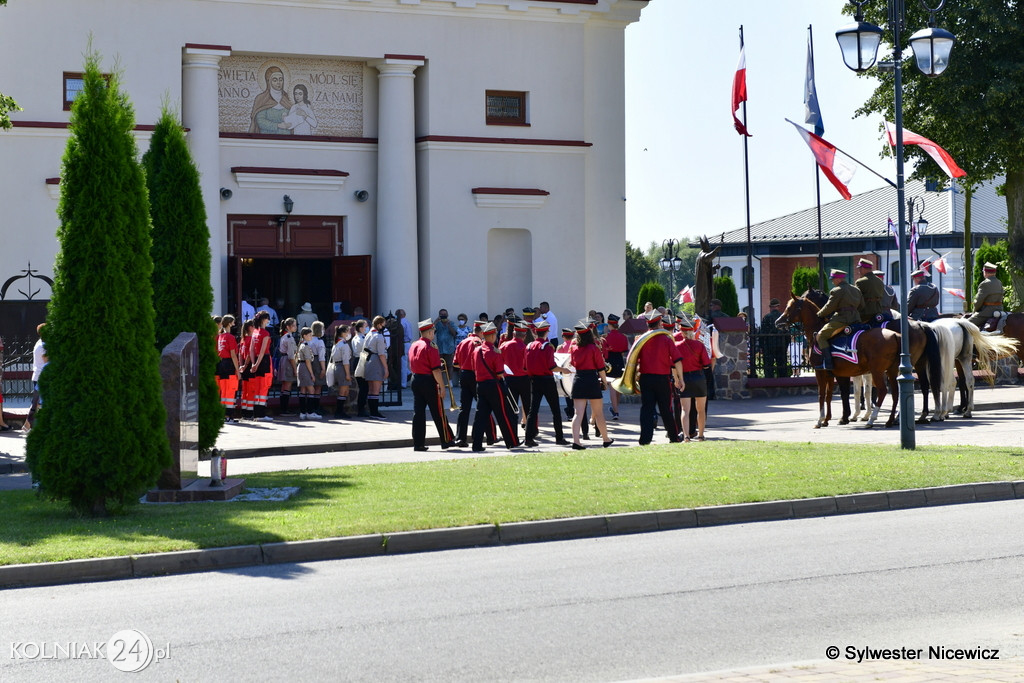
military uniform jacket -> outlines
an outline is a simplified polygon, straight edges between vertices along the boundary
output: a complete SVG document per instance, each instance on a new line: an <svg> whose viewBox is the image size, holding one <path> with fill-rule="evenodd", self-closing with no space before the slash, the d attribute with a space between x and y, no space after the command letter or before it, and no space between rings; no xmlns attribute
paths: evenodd
<svg viewBox="0 0 1024 683"><path fill-rule="evenodd" d="M909 317L916 320L932 321L938 317L937 307L941 296L936 286L931 283L923 283L913 287L909 293L907 306Z"/></svg>
<svg viewBox="0 0 1024 683"><path fill-rule="evenodd" d="M843 282L829 292L829 297L824 307L818 312L818 316L826 320L830 319L847 324L860 323L860 311L863 301L863 297L860 290L847 282Z"/></svg>
<svg viewBox="0 0 1024 683"><path fill-rule="evenodd" d="M868 320L881 313L888 313L888 308L882 302L889 300L884 283L874 273L869 273L857 280L855 286L861 292L863 299L861 310L862 319Z"/></svg>
<svg viewBox="0 0 1024 683"><path fill-rule="evenodd" d="M974 302L973 306L975 313L991 313L1002 308L1004 288L1000 280L994 275L983 280L979 285Z"/></svg>

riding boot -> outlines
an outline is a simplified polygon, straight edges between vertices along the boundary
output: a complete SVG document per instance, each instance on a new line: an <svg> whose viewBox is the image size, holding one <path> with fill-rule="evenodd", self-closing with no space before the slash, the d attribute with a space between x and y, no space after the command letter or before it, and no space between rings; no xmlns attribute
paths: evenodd
<svg viewBox="0 0 1024 683"><path fill-rule="evenodd" d="M822 353L822 365L823 369L828 370L834 370L831 346L821 349Z"/></svg>

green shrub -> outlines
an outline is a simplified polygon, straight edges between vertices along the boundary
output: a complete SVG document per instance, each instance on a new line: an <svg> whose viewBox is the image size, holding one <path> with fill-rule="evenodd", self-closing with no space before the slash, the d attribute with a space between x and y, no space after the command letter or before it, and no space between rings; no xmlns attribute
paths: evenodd
<svg viewBox="0 0 1024 683"><path fill-rule="evenodd" d="M738 297L735 285L731 277L727 276L718 276L714 278L713 284L715 293L713 298L719 299L722 304L722 311L730 316L734 316L738 315L739 311Z"/></svg>
<svg viewBox="0 0 1024 683"><path fill-rule="evenodd" d="M165 107L153 133L149 149L143 157L152 218L153 304L156 314L156 348L161 350L182 332L197 333L199 353L199 449L204 452L213 448L225 420L215 373L218 358L215 339L217 331L211 316L212 306L210 234L197 170L190 155L183 130L173 115Z"/></svg>
<svg viewBox="0 0 1024 683"><path fill-rule="evenodd" d="M656 308L666 306L666 295L664 287L660 283L654 282L648 282L641 286L638 297L636 311L639 316L644 310L645 303L649 301Z"/></svg>
<svg viewBox="0 0 1024 683"><path fill-rule="evenodd" d="M793 273L791 283L791 293L798 295L803 295L808 289L819 289L821 284L818 269L814 268L801 266L796 268Z"/></svg>
<svg viewBox="0 0 1024 683"><path fill-rule="evenodd" d="M162 469L171 464L154 330L150 220L145 181L134 137L135 116L116 72L104 79L96 53L86 54L83 89L74 101L61 173L58 239L60 244L44 336L49 362L40 379L41 407L27 441L27 464L43 495L68 502L80 512L101 516L138 501L140 495L155 483Z"/></svg>

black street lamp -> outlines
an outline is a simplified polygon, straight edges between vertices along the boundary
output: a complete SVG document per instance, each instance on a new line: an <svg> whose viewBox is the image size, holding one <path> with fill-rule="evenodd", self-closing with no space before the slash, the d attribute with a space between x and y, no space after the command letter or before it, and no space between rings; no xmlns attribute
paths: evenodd
<svg viewBox="0 0 1024 683"><path fill-rule="evenodd" d="M902 69L901 33L904 29L905 0L887 0L888 14L888 25L892 35L893 55L892 69L894 73L895 154L896 162L899 242L899 263L901 356L900 360L899 391L901 448L915 449L913 390L914 386L913 369L910 362L907 307L908 282L907 245L903 136ZM849 0L856 8L855 21L835 32L845 64L854 71L864 71L874 65L883 33L883 29L864 21L862 6L869 0ZM947 31L935 28L934 15L946 4L943 0L933 9L920 0L923 8L930 13L929 28L917 32L909 39L918 67L926 76L937 76L945 70L955 38Z"/></svg>
<svg viewBox="0 0 1024 683"><path fill-rule="evenodd" d="M663 251L663 257L658 262L663 272L669 273L670 279L670 299L675 302L675 273L681 269L683 261L677 254L679 243L676 239L669 239L663 241L662 247Z"/></svg>

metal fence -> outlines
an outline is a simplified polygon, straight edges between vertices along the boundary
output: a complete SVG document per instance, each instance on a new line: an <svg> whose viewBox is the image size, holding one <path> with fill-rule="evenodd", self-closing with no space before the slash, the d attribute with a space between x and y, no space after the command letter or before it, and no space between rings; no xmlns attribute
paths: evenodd
<svg viewBox="0 0 1024 683"><path fill-rule="evenodd" d="M813 368L807 361L810 349L806 339L797 328L787 333L780 332L756 333L749 337L749 357L751 358L752 376L763 378L796 377L806 375L813 375Z"/></svg>
<svg viewBox="0 0 1024 683"><path fill-rule="evenodd" d="M33 348L35 343L34 339L17 337L9 338L5 337L3 342L4 348L2 355L2 393L6 402L29 401L33 392L33 388L31 380Z"/></svg>

